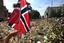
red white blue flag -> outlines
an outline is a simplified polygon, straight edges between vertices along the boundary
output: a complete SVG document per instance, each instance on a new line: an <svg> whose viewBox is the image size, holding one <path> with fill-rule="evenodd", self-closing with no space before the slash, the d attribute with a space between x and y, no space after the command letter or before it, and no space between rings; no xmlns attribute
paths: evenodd
<svg viewBox="0 0 64 43"><path fill-rule="evenodd" d="M22 34L23 34L29 31L30 29L30 21L29 17L27 3L26 5L26 0L18 0L18 4L17 5L14 9L8 21L9 26L12 26L15 30L19 30L19 33ZM20 14L20 18L19 20L19 16ZM20 4L20 8L19 6ZM20 24L19 25L19 23L20 23Z"/></svg>

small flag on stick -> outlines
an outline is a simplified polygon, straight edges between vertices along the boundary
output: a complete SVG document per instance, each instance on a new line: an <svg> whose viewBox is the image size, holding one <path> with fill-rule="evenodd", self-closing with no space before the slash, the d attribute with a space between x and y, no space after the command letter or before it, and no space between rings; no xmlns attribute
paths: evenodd
<svg viewBox="0 0 64 43"><path fill-rule="evenodd" d="M26 2L26 0L18 0L18 2L14 8L14 9L7 23L10 24L8 25L14 28L14 29L18 31L19 30L19 34L23 34L29 31L30 29L30 20L29 16L28 9ZM19 17L20 14L20 19ZM18 25L19 23L20 25ZM17 27L19 26L19 28Z"/></svg>

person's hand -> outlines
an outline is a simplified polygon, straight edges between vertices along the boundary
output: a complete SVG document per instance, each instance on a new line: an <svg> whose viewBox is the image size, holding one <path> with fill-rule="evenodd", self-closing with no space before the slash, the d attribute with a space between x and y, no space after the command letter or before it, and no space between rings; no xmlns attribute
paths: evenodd
<svg viewBox="0 0 64 43"><path fill-rule="evenodd" d="M12 37L16 36L18 33L18 31L11 33L4 39L3 43L9 43L9 39Z"/></svg>

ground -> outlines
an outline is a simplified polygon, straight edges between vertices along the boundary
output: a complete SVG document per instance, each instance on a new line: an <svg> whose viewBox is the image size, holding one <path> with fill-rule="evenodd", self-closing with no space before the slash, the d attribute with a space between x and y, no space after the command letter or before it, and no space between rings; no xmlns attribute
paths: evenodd
<svg viewBox="0 0 64 43"><path fill-rule="evenodd" d="M48 18L48 19L37 19L37 20L33 20L33 21L32 20L30 24L31 24L31 29L30 32L29 32L23 35L20 35L20 38L19 38L20 42L25 42L25 43L36 43L38 41L42 42L42 43L59 43L59 41L58 40L62 39L61 40L64 40L64 38L61 38L61 37L63 35L62 33L64 32L62 30L64 30L62 29L64 26L62 27L62 25L60 21L55 21L55 19L54 18ZM7 23L6 23L7 21L0 22L0 37L2 37L0 40L3 40L10 33L16 30L15 30L9 26L7 25ZM16 37L16 40L14 40L12 37L9 43L16 43L17 37ZM61 30L60 32L59 30ZM62 27L62 28L61 27ZM62 34L62 35L61 34ZM57 42L58 41L58 42ZM61 41L60 42L61 42Z"/></svg>

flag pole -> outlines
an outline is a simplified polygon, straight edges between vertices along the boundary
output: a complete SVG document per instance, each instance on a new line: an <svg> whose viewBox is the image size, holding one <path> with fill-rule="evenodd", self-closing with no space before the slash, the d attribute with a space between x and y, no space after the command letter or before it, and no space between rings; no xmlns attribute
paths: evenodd
<svg viewBox="0 0 64 43"><path fill-rule="evenodd" d="M20 22L21 10L21 1L20 4L20 8L19 15L19 19L18 30L18 43L20 43L20 39L19 41L20 36L19 31L20 33Z"/></svg>
<svg viewBox="0 0 64 43"><path fill-rule="evenodd" d="M20 29L20 18L22 11L21 13L22 3L21 5L22 1L22 0L20 2L20 10L19 17L19 21L18 32L18 43L20 43L19 36L20 38L20 33L19 35ZM23 41L21 42L24 43L24 39L22 38ZM22 36L23 38L23 33Z"/></svg>

